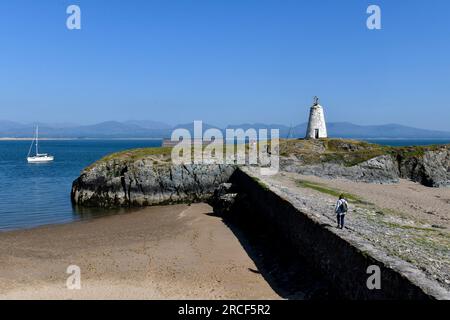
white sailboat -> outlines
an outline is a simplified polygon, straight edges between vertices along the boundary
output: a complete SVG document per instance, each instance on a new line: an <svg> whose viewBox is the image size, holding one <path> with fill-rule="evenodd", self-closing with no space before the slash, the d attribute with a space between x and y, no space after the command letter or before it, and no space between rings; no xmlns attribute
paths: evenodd
<svg viewBox="0 0 450 320"><path fill-rule="evenodd" d="M40 163L49 162L54 160L54 156L47 154L40 154L38 150L38 140L39 130L37 125L36 128L36 132L28 153L27 160L30 163ZM34 142L35 144L35 154L34 156L30 156Z"/></svg>

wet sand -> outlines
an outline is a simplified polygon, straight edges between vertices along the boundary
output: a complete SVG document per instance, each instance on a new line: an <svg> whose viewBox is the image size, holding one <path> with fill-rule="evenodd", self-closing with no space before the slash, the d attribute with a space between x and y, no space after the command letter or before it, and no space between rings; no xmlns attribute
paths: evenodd
<svg viewBox="0 0 450 320"><path fill-rule="evenodd" d="M132 213L112 216L61 225L47 226L33 229L0 233L0 299L276 299L280 297L258 271L257 267L233 232L223 223L222 219L211 214L211 208L204 204L144 208ZM66 272L68 265L78 265L81 271L81 290L68 290L65 282L69 276Z"/></svg>

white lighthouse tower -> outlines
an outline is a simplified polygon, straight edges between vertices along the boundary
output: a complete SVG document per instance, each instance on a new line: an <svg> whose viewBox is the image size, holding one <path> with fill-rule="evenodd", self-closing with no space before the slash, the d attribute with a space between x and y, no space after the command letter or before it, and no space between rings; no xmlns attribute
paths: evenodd
<svg viewBox="0 0 450 320"><path fill-rule="evenodd" d="M318 97L316 96L314 99L313 105L310 110L310 114L306 136L307 139L312 139L327 138L327 132L326 125L323 108L320 106Z"/></svg>

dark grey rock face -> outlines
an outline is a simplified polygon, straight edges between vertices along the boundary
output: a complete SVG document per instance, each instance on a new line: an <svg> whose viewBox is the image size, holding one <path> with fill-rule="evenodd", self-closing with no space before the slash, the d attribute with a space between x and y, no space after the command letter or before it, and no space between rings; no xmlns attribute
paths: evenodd
<svg viewBox="0 0 450 320"><path fill-rule="evenodd" d="M232 212L236 203L236 199L238 195L236 192L236 188L230 183L222 183L215 189L213 194L211 198L209 199L208 203L212 206L214 211L217 215L224 216Z"/></svg>
<svg viewBox="0 0 450 320"><path fill-rule="evenodd" d="M399 164L400 172L402 178L407 178L420 183L426 186L433 187L446 187L450 186L450 150L447 148L442 148L441 150L425 152L423 156L406 158L398 157L397 160Z"/></svg>
<svg viewBox="0 0 450 320"><path fill-rule="evenodd" d="M399 171L397 163L391 156L384 155L369 160L354 166L348 167L334 163L323 163L316 165L301 165L291 158L283 159L280 162L282 170L292 172L308 175L312 175L329 178L344 178L355 181L374 183L396 183L399 179Z"/></svg>
<svg viewBox="0 0 450 320"><path fill-rule="evenodd" d="M443 147L434 151L428 151L418 155L405 157L401 155L382 155L356 165L348 167L335 163L322 163L315 165L304 165L293 158L281 158L280 163L281 169L285 171L328 178L345 178L354 181L373 183L395 183L399 181L399 178L409 179L430 187L450 187L450 149Z"/></svg>
<svg viewBox="0 0 450 320"><path fill-rule="evenodd" d="M168 204L183 202L194 202L206 200L220 183L226 182L234 171L236 167L229 165L173 165L169 163L155 163L151 160L144 159L134 162L122 160L113 160L95 165L91 168L84 171L81 176L74 181L71 194L72 200L75 204L84 206L107 207L136 206L142 206Z"/></svg>

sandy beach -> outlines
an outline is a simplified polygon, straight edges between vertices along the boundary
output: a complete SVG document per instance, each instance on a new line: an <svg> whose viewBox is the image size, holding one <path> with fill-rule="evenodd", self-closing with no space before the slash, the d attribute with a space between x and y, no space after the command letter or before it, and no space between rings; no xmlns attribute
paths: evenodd
<svg viewBox="0 0 450 320"><path fill-rule="evenodd" d="M144 208L131 213L60 225L47 226L33 229L0 233L0 299L226 299L276 299L280 297L257 270L255 264L232 231L223 223L222 219L211 214L211 208L204 204ZM78 265L81 271L81 290L68 290L65 282L69 276L66 272L68 265Z"/></svg>

